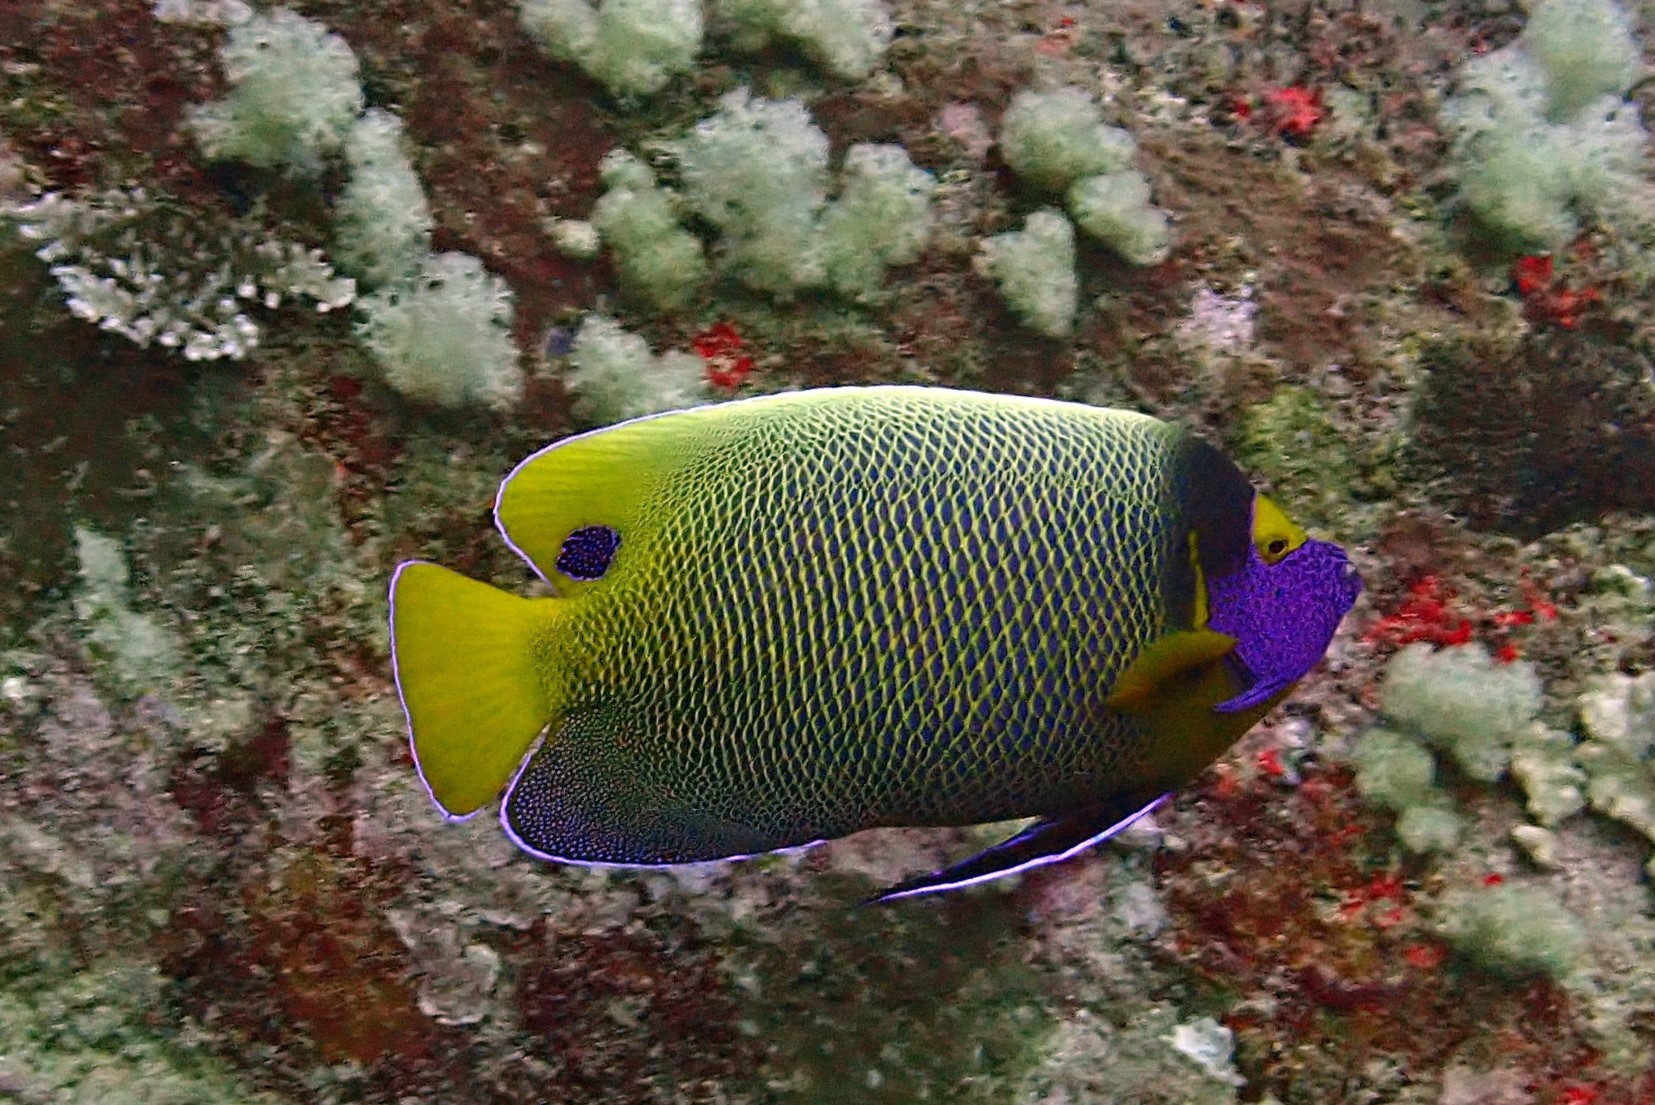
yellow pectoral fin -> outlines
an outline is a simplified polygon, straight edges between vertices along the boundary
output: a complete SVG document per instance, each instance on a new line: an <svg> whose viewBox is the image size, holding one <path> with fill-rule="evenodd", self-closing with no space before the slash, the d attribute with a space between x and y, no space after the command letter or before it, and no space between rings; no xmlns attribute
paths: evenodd
<svg viewBox="0 0 1655 1105"><path fill-rule="evenodd" d="M435 801L451 816L467 816L495 798L512 778L534 740L558 709L557 692L544 668L544 642L556 624L558 599L524 599L428 562L407 562L399 567L390 587L391 627L394 673L408 722L415 762Z"/></svg>
<svg viewBox="0 0 1655 1105"><path fill-rule="evenodd" d="M1117 680L1106 703L1112 709L1128 713L1142 714L1154 709L1169 697L1187 688L1193 678L1209 665L1230 653L1237 644L1235 638L1207 629L1174 632L1159 639L1144 648Z"/></svg>

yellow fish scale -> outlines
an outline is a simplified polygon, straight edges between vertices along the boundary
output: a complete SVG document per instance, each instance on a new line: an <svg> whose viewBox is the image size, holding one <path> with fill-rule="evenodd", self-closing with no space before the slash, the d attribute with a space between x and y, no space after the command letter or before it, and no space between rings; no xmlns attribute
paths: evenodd
<svg viewBox="0 0 1655 1105"><path fill-rule="evenodd" d="M1103 708L1111 683L1191 596L1167 594L1188 554L1178 461L1191 439L1166 423L1128 412L915 389L877 389L770 398L635 422L590 436L624 457L631 439L648 461L637 467L617 554L604 579L568 588L567 615L537 641L541 671L556 671L567 709L514 786L507 811L510 828L537 850L563 858L658 863L793 844L880 824L955 824L1061 810L1099 796L1101 780L1143 783L1143 723ZM606 522L602 498L591 501L588 522ZM546 547L524 549L547 566ZM557 465L557 448L533 463Z"/></svg>

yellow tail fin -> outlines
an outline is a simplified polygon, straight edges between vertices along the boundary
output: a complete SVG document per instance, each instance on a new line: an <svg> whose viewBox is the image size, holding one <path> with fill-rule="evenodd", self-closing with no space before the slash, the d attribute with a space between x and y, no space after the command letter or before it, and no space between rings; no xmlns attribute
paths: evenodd
<svg viewBox="0 0 1655 1105"><path fill-rule="evenodd" d="M399 566L390 589L393 668L409 726L415 762L434 800L450 817L466 817L494 799L513 777L532 743L557 710L552 673L546 669L546 642L555 625L557 599L524 599L431 563L410 561Z"/></svg>

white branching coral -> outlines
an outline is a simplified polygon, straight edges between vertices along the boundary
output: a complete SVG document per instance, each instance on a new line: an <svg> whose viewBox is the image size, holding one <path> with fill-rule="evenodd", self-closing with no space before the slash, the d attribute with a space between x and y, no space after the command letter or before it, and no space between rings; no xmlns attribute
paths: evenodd
<svg viewBox="0 0 1655 1105"><path fill-rule="evenodd" d="M196 219L139 189L106 191L79 200L54 192L0 213L13 219L24 238L40 243L35 251L62 289L70 313L146 348L152 344L179 351L188 360L242 359L258 344L261 329L249 311L299 302L324 312L348 305L355 299L355 282L337 275L319 251L298 243L277 240L251 228L204 230Z"/></svg>

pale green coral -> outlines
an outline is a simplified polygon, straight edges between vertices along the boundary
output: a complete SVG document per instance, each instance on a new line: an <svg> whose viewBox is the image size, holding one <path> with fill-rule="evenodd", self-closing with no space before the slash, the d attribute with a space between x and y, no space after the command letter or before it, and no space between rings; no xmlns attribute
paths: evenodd
<svg viewBox="0 0 1655 1105"><path fill-rule="evenodd" d="M763 49L777 41L792 44L833 75L850 81L865 78L881 63L894 31L890 17L880 0L715 0L714 10L732 28L734 47L749 52Z"/></svg>
<svg viewBox="0 0 1655 1105"><path fill-rule="evenodd" d="M667 146L677 157L683 194L694 211L720 230L724 264L748 286L783 297L823 281L824 271L817 235L817 219L827 199L829 146L826 135L813 124L802 101L755 98L743 87L721 98L719 112L700 121L684 138Z"/></svg>
<svg viewBox="0 0 1655 1105"><path fill-rule="evenodd" d="M525 29L553 57L574 63L617 95L638 96L659 91L675 76L692 71L702 42L703 17L699 0L598 0L595 6L585 0L522 0L521 17Z"/></svg>
<svg viewBox="0 0 1655 1105"><path fill-rule="evenodd" d="M1438 802L1410 806L1400 813L1395 826L1398 838L1406 849L1417 854L1450 851L1459 844L1465 830L1465 821L1449 804L1446 795Z"/></svg>
<svg viewBox="0 0 1655 1105"><path fill-rule="evenodd" d="M979 256L982 267L995 280L1006 303L1026 326L1046 337L1065 338L1072 332L1078 301L1078 280L1075 270L1075 250L1073 226L1063 214L1047 207L1029 215L1023 230L993 235L982 242Z"/></svg>
<svg viewBox="0 0 1655 1105"><path fill-rule="evenodd" d="M613 319L595 314L586 316L575 336L565 377L574 398L575 416L589 424L609 423L656 412L692 406L704 400L702 361L695 354L674 351L654 355L643 337L627 330Z"/></svg>
<svg viewBox="0 0 1655 1105"><path fill-rule="evenodd" d="M565 256L580 260L592 260L598 256L602 248L601 236L591 221L578 219L554 218L547 221L546 229L558 251Z"/></svg>
<svg viewBox="0 0 1655 1105"><path fill-rule="evenodd" d="M722 98L718 112L700 121L687 136L664 146L677 160L682 193L691 210L719 230L718 252L723 269L749 287L783 301L806 289L827 286L848 297L865 299L877 291L886 267L916 260L930 234L931 175L914 166L901 146L863 143L849 149L839 179L839 198L829 204L829 144L800 101L758 99L743 87Z"/></svg>
<svg viewBox="0 0 1655 1105"><path fill-rule="evenodd" d="M929 237L931 226L930 200L936 184L931 174L914 166L903 148L899 145L861 143L849 148L840 174L840 194L820 219L821 248L827 282L840 294L852 298L867 298L879 289L886 267L911 263L919 257Z"/></svg>
<svg viewBox="0 0 1655 1105"><path fill-rule="evenodd" d="M1400 651L1387 666L1381 688L1381 710L1396 729L1372 729L1361 738L1352 754L1358 790L1370 801L1398 812L1397 835L1411 852L1447 851L1457 844L1465 828L1447 793L1434 784L1435 762L1421 740L1450 755L1468 775L1485 782L1496 782L1509 770L1526 791L1528 811L1543 826L1553 826L1582 809L1584 775L1574 761L1575 742L1569 734L1547 728L1535 719L1541 703L1541 686L1530 664L1496 664L1479 644L1438 650L1419 642ZM1529 837L1524 847L1546 849L1545 840Z"/></svg>
<svg viewBox="0 0 1655 1105"><path fill-rule="evenodd" d="M591 225L612 252L622 286L664 311L688 305L707 277L707 266L701 241L679 225L677 196L657 185L654 175L642 161L619 149L606 156L599 169L606 190L592 210Z"/></svg>
<svg viewBox="0 0 1655 1105"><path fill-rule="evenodd" d="M1631 18L1615 0L1549 0L1535 6L1519 40L1545 73L1549 116L1555 120L1570 119L1603 95L1620 95L1634 83L1641 69L1641 54L1631 32Z"/></svg>
<svg viewBox="0 0 1655 1105"><path fill-rule="evenodd" d="M393 387L418 402L451 407L479 405L503 410L519 400L523 384L516 347L511 338L512 297L504 282L486 271L477 257L453 252L426 256L414 281L382 290L358 302L363 317L357 329Z"/></svg>
<svg viewBox="0 0 1655 1105"><path fill-rule="evenodd" d="M1543 975L1563 981L1585 963L1586 937L1581 921L1550 892L1539 887L1508 884L1449 892L1439 902L1440 931L1458 953L1487 971L1513 978Z"/></svg>
<svg viewBox="0 0 1655 1105"><path fill-rule="evenodd" d="M1599 677L1580 698L1578 706L1586 738L1575 754L1587 776L1586 793L1593 808L1631 827L1655 844L1655 671L1633 677L1615 672ZM1655 878L1655 857L1645 867Z"/></svg>
<svg viewBox="0 0 1655 1105"><path fill-rule="evenodd" d="M120 543L89 528L77 528L74 535L79 566L79 585L74 601L74 610L85 634L88 650L122 693L135 695L165 687L180 672L182 651L178 638L153 616L131 609L128 563Z"/></svg>
<svg viewBox="0 0 1655 1105"><path fill-rule="evenodd" d="M1640 69L1626 14L1610 0L1547 0L1536 7L1523 34L1506 48L1469 60L1460 71L1460 91L1444 108L1463 199L1484 225L1518 248L1559 248L1579 231L1581 215L1626 210L1627 204L1650 198L1644 175L1645 134L1636 105L1622 100Z"/></svg>
<svg viewBox="0 0 1655 1105"><path fill-rule="evenodd" d="M1583 809L1587 800L1582 790L1586 777L1576 762L1576 741L1571 734L1534 723L1514 740L1510 771L1525 791L1527 810L1541 826L1554 826Z"/></svg>
<svg viewBox="0 0 1655 1105"><path fill-rule="evenodd" d="M1352 754L1352 761L1356 771L1355 784L1359 793L1369 801L1397 812L1435 800L1441 793L1435 785L1435 762L1431 754L1414 739L1384 729L1372 729L1361 735Z"/></svg>
<svg viewBox="0 0 1655 1105"><path fill-rule="evenodd" d="M1128 170L1083 178L1068 191L1067 206L1079 228L1105 244L1127 261L1136 265L1158 264L1170 254L1170 231L1166 214L1151 203L1149 182L1139 171Z"/></svg>
<svg viewBox="0 0 1655 1105"><path fill-rule="evenodd" d="M403 123L394 113L372 108L354 123L344 150L351 173L336 206L335 255L341 267L360 278L367 287L379 287L411 279L429 251L433 221L424 191L404 148Z"/></svg>
<svg viewBox="0 0 1655 1105"><path fill-rule="evenodd" d="M1367 801L1397 813L1396 831L1399 839L1409 851L1417 853L1448 851L1459 842L1464 822L1454 810L1449 795L1435 784L1436 763L1430 752L1413 737L1384 729L1369 729L1358 738L1351 757L1356 771L1355 787Z"/></svg>
<svg viewBox="0 0 1655 1105"><path fill-rule="evenodd" d="M313 173L321 169L325 157L339 151L363 105L356 57L345 40L322 25L281 7L259 14L232 28L220 55L231 87L227 98L195 109L189 121L204 151L211 157L240 160L257 166Z"/></svg>
<svg viewBox="0 0 1655 1105"><path fill-rule="evenodd" d="M1171 250L1167 215L1150 203L1150 183L1132 164L1137 145L1127 131L1104 123L1100 107L1080 88L1064 87L1044 92L1025 89L1016 94L1003 119L999 142L1006 163L1023 179L1048 192L1065 194L1067 209L1079 227L1133 264L1144 265L1162 262Z"/></svg>
<svg viewBox="0 0 1655 1105"><path fill-rule="evenodd" d="M1512 742L1527 732L1541 704L1541 687L1532 665L1524 662L1497 665L1479 643L1442 649L1418 642L1401 650L1387 665L1381 689L1382 710L1385 716L1419 734L1433 745L1451 754L1470 777L1490 783L1502 777L1510 764Z"/></svg>
<svg viewBox="0 0 1655 1105"><path fill-rule="evenodd" d="M1018 176L1049 192L1062 193L1084 177L1117 173L1130 169L1137 145L1127 131L1104 123L1101 110L1090 96L1079 88L1063 87L1048 91L1021 90L1015 95L1002 120L999 143L1005 161Z"/></svg>

